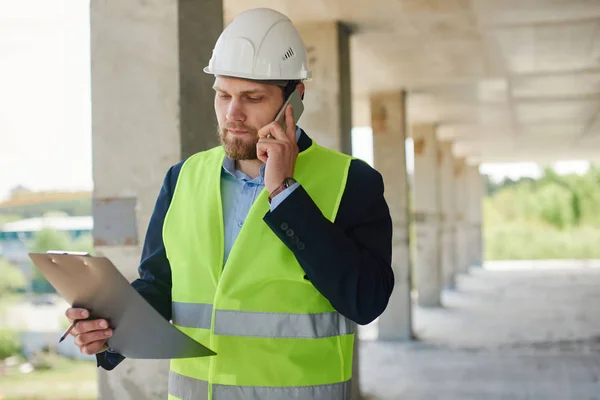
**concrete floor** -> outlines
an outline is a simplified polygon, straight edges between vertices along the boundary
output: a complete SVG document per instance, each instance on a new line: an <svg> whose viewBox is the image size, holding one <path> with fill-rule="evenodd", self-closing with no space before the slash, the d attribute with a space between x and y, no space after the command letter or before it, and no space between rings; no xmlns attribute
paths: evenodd
<svg viewBox="0 0 600 400"><path fill-rule="evenodd" d="M374 341L377 333L376 323L361 328L361 387L366 398L382 400L463 400L496 399L600 400L600 267L599 263L568 262L486 264L486 268L471 270L469 274L459 278L457 290L445 292L443 296L445 307L441 309L414 309L415 332L420 340L410 343L385 343Z"/></svg>

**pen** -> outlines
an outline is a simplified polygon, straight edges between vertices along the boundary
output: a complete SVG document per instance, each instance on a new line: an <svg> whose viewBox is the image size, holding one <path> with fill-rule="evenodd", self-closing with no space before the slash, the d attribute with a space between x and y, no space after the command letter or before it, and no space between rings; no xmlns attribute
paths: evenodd
<svg viewBox="0 0 600 400"><path fill-rule="evenodd" d="M74 320L72 323L62 336L59 341L60 344L70 333L75 326L80 320Z"/></svg>

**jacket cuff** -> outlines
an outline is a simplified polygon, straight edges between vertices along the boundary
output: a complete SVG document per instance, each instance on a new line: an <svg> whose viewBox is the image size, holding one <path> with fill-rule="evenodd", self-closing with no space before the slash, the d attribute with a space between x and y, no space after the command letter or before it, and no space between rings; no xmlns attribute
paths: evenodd
<svg viewBox="0 0 600 400"><path fill-rule="evenodd" d="M298 186L286 199L286 201L279 204L277 208L267 213L263 219L272 230L288 248L295 253L304 251L306 246L304 239L309 239L302 236L315 230L311 225L311 221L314 222L315 218L322 218L322 213L310 196L302 186Z"/></svg>
<svg viewBox="0 0 600 400"><path fill-rule="evenodd" d="M125 357L118 353L110 352L105 350L104 352L96 354L97 367L100 367L108 371L111 371L125 359Z"/></svg>
<svg viewBox="0 0 600 400"><path fill-rule="evenodd" d="M279 204L280 204L295 190L296 190L299 185L299 183L297 182L287 188L283 191L275 196L272 200L270 206L271 211L272 211L277 208Z"/></svg>

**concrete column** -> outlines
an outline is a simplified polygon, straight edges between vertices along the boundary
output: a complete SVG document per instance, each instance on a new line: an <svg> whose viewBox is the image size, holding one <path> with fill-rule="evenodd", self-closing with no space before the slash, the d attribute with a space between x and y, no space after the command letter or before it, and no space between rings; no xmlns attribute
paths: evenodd
<svg viewBox="0 0 600 400"><path fill-rule="evenodd" d="M352 124L351 94L350 57L349 39L350 31L346 26L338 22L320 22L296 25L306 46L309 59L309 66L313 72L313 79L306 82L305 111L299 122L300 126L321 146L351 154L352 150L351 136Z"/></svg>
<svg viewBox="0 0 600 400"><path fill-rule="evenodd" d="M313 73L313 80L305 82L306 92L304 100L305 110L298 123L319 145L348 154L352 153L351 131L352 127L350 58L349 38L350 32L348 28L339 22L300 23L296 26L306 46L309 59L309 66ZM360 400L359 375L359 339L357 334L355 340L353 364L353 379L352 400Z"/></svg>
<svg viewBox="0 0 600 400"><path fill-rule="evenodd" d="M113 2L91 0L91 38L92 130L94 194L94 237L96 253L109 257L129 280L136 278L144 235L164 176L171 165L196 152L217 145L212 86L214 79L201 71L211 56L213 46L223 28L222 1L210 0L200 2L127 0ZM109 374L99 368L99 400L167 399L168 361L126 360Z"/></svg>
<svg viewBox="0 0 600 400"><path fill-rule="evenodd" d="M468 212L467 216L469 227L469 254L470 266L476 266L481 267L483 262L483 256L482 217L483 184L483 180L479 170L479 165L469 165L467 168L468 184Z"/></svg>
<svg viewBox="0 0 600 400"><path fill-rule="evenodd" d="M373 134L374 167L382 174L385 186L385 196L389 206L393 222L393 248L392 261L395 278L395 286L390 301L386 310L379 319L379 338L383 340L407 340L413 338L411 307L411 261L409 249L409 221L408 180L406 162L405 144L407 135L406 130L406 92L376 94L371 96L371 115Z"/></svg>
<svg viewBox="0 0 600 400"><path fill-rule="evenodd" d="M412 126L412 135L414 146L414 199L413 214L416 231L416 258L415 262L416 282L418 294L418 302L420 306L429 307L441 307L442 274L441 255L441 235L440 216L441 212L439 151L435 125L427 124Z"/></svg>
<svg viewBox="0 0 600 400"><path fill-rule="evenodd" d="M467 217L468 205L468 194L467 196L468 185L465 160L464 158L456 158L454 172L455 176L456 188L455 196L456 202L455 226L456 232L456 269L458 273L468 273L469 265L468 241L469 233Z"/></svg>
<svg viewBox="0 0 600 400"><path fill-rule="evenodd" d="M442 268L443 284L446 289L455 289L456 285L455 277L457 272L456 251L456 185L454 171L454 158L452 152L452 143L448 141L444 141L439 144L440 180L441 202L442 215L441 217L442 223L441 245L442 251Z"/></svg>

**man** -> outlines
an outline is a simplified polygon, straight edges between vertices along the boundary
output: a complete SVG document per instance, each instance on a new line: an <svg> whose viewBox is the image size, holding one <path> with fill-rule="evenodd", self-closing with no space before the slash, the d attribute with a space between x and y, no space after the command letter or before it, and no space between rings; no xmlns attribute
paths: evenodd
<svg viewBox="0 0 600 400"><path fill-rule="evenodd" d="M295 124L293 110L287 106L284 126L273 120L289 95L296 89L303 96L305 89L302 81L309 78L305 48L297 31L287 17L270 9L255 9L239 14L218 39L206 72L215 75L215 109L222 146L198 153L169 169L148 227L138 278L132 284L146 300L179 329L216 352L217 356L172 360L169 381L170 399L299 399L349 399L355 323L368 324L385 310L394 284L391 262L392 225L381 175L364 162L318 146ZM112 332L105 320L80 321L72 332L83 354L97 354L98 365L110 371L124 358L107 348L106 341ZM85 310L69 309L66 316L72 320L89 316Z"/></svg>

